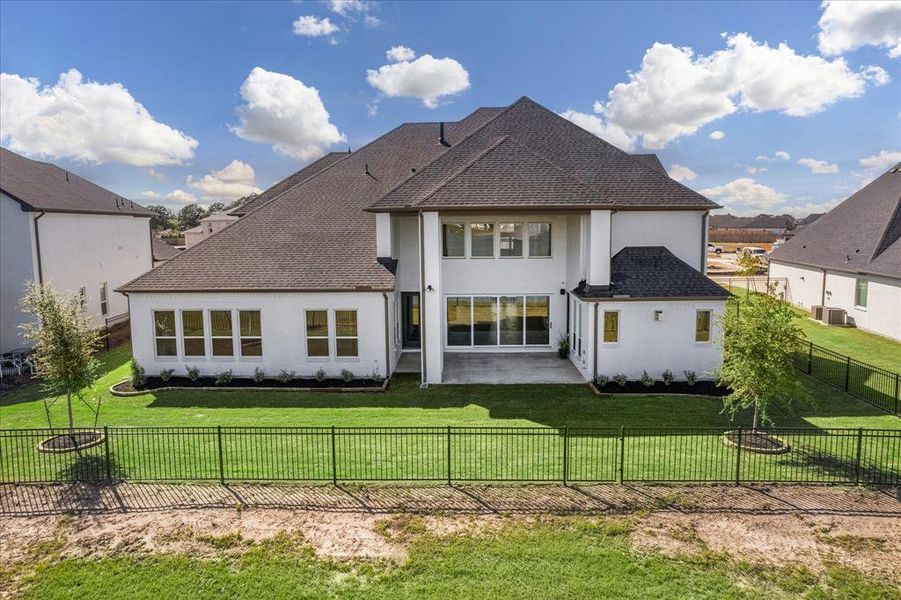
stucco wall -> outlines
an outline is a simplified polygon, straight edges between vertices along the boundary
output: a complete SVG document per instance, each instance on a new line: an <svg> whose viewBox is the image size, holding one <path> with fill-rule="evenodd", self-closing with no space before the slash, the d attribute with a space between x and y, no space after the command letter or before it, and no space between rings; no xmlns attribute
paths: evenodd
<svg viewBox="0 0 901 600"><path fill-rule="evenodd" d="M20 335L19 326L26 319L18 305L20 299L24 292L26 283L32 280L34 275L32 240L32 213L22 211L19 203L0 193L0 353L27 345Z"/></svg>
<svg viewBox="0 0 901 600"><path fill-rule="evenodd" d="M179 375L184 374L186 365L197 366L201 373L211 375L231 369L236 376L250 376L258 366L274 377L282 369L295 371L299 376L311 376L322 367L329 375L337 376L343 368L359 376L367 376L377 369L383 376L386 372L384 298L380 292L341 293L316 293L233 293L131 294L131 319L133 354L149 375L171 367ZM207 357L184 357L181 341L181 322L177 315L178 357L156 357L152 310L239 309L260 310L263 358L210 357L209 326L205 331L207 338ZM331 357L327 358L308 357L306 346L305 309L357 309L359 356L355 358L339 358L335 356L334 319L330 312L329 324Z"/></svg>
<svg viewBox="0 0 901 600"><path fill-rule="evenodd" d="M901 340L901 281L872 275L862 276L827 269L825 284L825 306L846 309L849 322L860 329ZM791 293L791 300L795 305L807 309L811 306L821 304L823 295L823 274L821 270L794 265L772 262L770 266L770 277L786 277ZM858 277L868 280L868 300L866 308L855 306L856 281Z"/></svg>
<svg viewBox="0 0 901 600"><path fill-rule="evenodd" d="M58 291L78 291L83 285L86 289L86 311L95 326L103 325L100 304L100 285L108 281L108 318L128 311L127 298L113 290L152 268L152 258L149 219L114 215L89 215L58 213L46 213L39 221L40 242L44 281L53 283Z"/></svg>
<svg viewBox="0 0 901 600"><path fill-rule="evenodd" d="M676 256L698 270L702 270L706 255L702 250L704 231L703 223L704 211L618 211L613 214L611 257L627 246L665 246Z"/></svg>
<svg viewBox="0 0 901 600"><path fill-rule="evenodd" d="M725 306L725 301L636 301L632 302L599 302L598 353L598 373L612 377L618 373L624 373L631 379L638 379L646 369L653 379L661 379L662 371L669 368L679 380L684 379L683 370L693 370L700 379L714 379L722 360L721 334L719 320ZM697 310L712 310L711 342L695 342L695 319ZM615 343L603 343L603 311L619 310L619 341ZM662 319L655 322L653 313L657 310L663 310Z"/></svg>

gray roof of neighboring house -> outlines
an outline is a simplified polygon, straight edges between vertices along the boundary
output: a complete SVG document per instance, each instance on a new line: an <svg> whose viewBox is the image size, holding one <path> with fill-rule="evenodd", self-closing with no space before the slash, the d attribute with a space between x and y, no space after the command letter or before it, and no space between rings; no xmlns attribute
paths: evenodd
<svg viewBox="0 0 901 600"><path fill-rule="evenodd" d="M798 226L803 226L810 225L821 217L826 213L812 213L798 221Z"/></svg>
<svg viewBox="0 0 901 600"><path fill-rule="evenodd" d="M263 192L272 198L221 232L210 237L160 267L122 286L122 291L277 291L392 290L395 278L390 269L377 260L375 248L375 216L365 209L403 210L425 195L443 209L453 204L453 197L466 197L470 207L481 207L477 194L491 202L490 207L559 206L553 195L565 206L646 209L676 207L703 210L717 205L653 168L524 97L506 108L480 108L461 121L445 124L446 145L439 142L439 123L406 123L349 154L277 193ZM528 170L538 168L544 176L553 178L556 187L542 184Z"/></svg>
<svg viewBox="0 0 901 600"><path fill-rule="evenodd" d="M606 299L665 298L669 299L686 298L725 299L730 296L729 292L696 269L675 256L666 247L653 246L641 247L625 247L611 259L611 286L591 286L582 281L572 292L582 299Z"/></svg>
<svg viewBox="0 0 901 600"><path fill-rule="evenodd" d="M811 224L801 228L790 240L770 253L770 260L852 272L882 275L894 278L901 278L901 162Z"/></svg>
<svg viewBox="0 0 901 600"><path fill-rule="evenodd" d="M152 216L152 212L141 206L87 180L50 163L35 161L24 157L4 148L0 148L0 191L22 204L25 209L52 212L124 215L146 217Z"/></svg>
<svg viewBox="0 0 901 600"><path fill-rule="evenodd" d="M180 250L153 235L151 239L151 244L153 259L157 261L167 260L179 254Z"/></svg>
<svg viewBox="0 0 901 600"><path fill-rule="evenodd" d="M267 203L284 192L298 185L332 165L348 156L350 152L331 152L313 162L277 183L263 192L228 212L229 215L238 216L243 216Z"/></svg>
<svg viewBox="0 0 901 600"><path fill-rule="evenodd" d="M798 221L792 216L787 214L779 215L760 214L753 217L739 217L728 214L711 215L709 223L711 228L720 229L792 229L798 225Z"/></svg>

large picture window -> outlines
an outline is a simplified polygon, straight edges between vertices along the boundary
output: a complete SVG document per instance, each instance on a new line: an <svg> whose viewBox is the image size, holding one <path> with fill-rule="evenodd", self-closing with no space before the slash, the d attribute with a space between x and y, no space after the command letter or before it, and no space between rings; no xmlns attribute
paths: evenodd
<svg viewBox="0 0 901 600"><path fill-rule="evenodd" d="M241 357L262 357L262 347L261 318L260 311L256 310L239 310L240 341Z"/></svg>
<svg viewBox="0 0 901 600"><path fill-rule="evenodd" d="M500 247L500 257L523 257L523 227L522 223L499 223Z"/></svg>
<svg viewBox="0 0 901 600"><path fill-rule="evenodd" d="M534 296L512 295L508 296L456 296L446 298L447 332L447 346L522 346L526 345L545 346L550 343L550 296Z"/></svg>
<svg viewBox="0 0 901 600"><path fill-rule="evenodd" d="M442 241L443 257L465 257L465 225L462 223L446 223L442 225L443 233Z"/></svg>
<svg viewBox="0 0 901 600"><path fill-rule="evenodd" d="M314 357L325 358L329 357L328 322L328 312L325 310L307 310L305 314L307 346L307 353L308 357Z"/></svg>
<svg viewBox="0 0 901 600"><path fill-rule="evenodd" d="M358 341L357 310L335 310L335 324L336 356L341 357L358 357Z"/></svg>
<svg viewBox="0 0 901 600"><path fill-rule="evenodd" d="M185 310L181 312L183 336L183 352L186 357L204 357L206 354L204 324L203 314L203 310Z"/></svg>
<svg viewBox="0 0 901 600"><path fill-rule="evenodd" d="M551 257L551 223L528 223L529 239L529 257Z"/></svg>
<svg viewBox="0 0 901 600"><path fill-rule="evenodd" d="M470 257L494 257L494 231L495 227L493 223L470 223L471 235L471 248Z"/></svg>
<svg viewBox="0 0 901 600"><path fill-rule="evenodd" d="M212 355L215 357L229 357L234 355L233 334L232 310L210 310L210 317L211 327Z"/></svg>
<svg viewBox="0 0 901 600"><path fill-rule="evenodd" d="M173 357L177 356L177 346L176 329L175 312L170 310L165 311L153 311L155 340L155 352L157 357Z"/></svg>

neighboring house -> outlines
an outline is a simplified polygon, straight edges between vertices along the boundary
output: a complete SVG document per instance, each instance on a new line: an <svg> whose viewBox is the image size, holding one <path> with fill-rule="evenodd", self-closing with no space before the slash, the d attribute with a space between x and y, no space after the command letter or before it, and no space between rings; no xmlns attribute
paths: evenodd
<svg viewBox="0 0 901 600"><path fill-rule="evenodd" d="M811 224L802 228L788 241L770 254L770 277L787 277L792 302L806 309L816 305L845 309L849 324L901 341L901 163L888 171Z"/></svg>
<svg viewBox="0 0 901 600"><path fill-rule="evenodd" d="M664 369L711 378L723 355L716 328L728 294L704 275L708 211L718 205L671 179L648 159L629 155L525 97L505 108L481 108L456 123L406 123L312 174L291 176L296 183L274 195L225 230L120 288L130 299L134 357L151 373L195 365L206 375L226 370L248 377L258 366L271 376L284 369L309 377L321 368L334 377L344 368L358 375L390 375L404 352L418 358L423 384L443 382L444 363L463 353L544 353L554 353L561 339L571 341L570 359L586 380L600 374L639 377L644 369L659 380Z"/></svg>
<svg viewBox="0 0 901 600"><path fill-rule="evenodd" d="M167 243L160 238L154 235L151 239L153 260L153 266L155 267L163 263L179 254L180 250L174 246Z"/></svg>
<svg viewBox="0 0 901 600"><path fill-rule="evenodd" d="M17 305L28 281L49 282L60 292L78 292L84 297L85 309L94 325L101 326L106 318L126 313L128 309L127 297L113 290L152 267L150 219L152 213L145 208L52 164L30 160L5 149L0 149L0 353L24 346L18 326L27 318Z"/></svg>
<svg viewBox="0 0 901 600"><path fill-rule="evenodd" d="M798 226L798 221L791 215L776 215L760 214L754 217L739 217L728 214L723 215L711 215L710 220L710 240L718 242L771 242L786 237Z"/></svg>
<svg viewBox="0 0 901 600"><path fill-rule="evenodd" d="M185 249L190 248L212 235L221 231L239 219L237 217L223 212L219 212L207 216L201 219L198 226L185 230L184 234L185 242Z"/></svg>

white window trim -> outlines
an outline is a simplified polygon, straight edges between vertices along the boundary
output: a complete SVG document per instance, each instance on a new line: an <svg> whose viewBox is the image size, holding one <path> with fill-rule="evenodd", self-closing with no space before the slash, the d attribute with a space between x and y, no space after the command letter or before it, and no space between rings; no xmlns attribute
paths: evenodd
<svg viewBox="0 0 901 600"><path fill-rule="evenodd" d="M238 358L238 354L235 350L235 340L236 318L235 309L212 308L208 309L210 329L209 328L210 350L210 359L217 362L233 361ZM214 336L212 329L212 311L223 312L231 312L231 334L230 338L232 342L232 354L227 356L214 354L213 340L220 339L226 339L227 336Z"/></svg>
<svg viewBox="0 0 901 600"><path fill-rule="evenodd" d="M303 314L304 338L304 355L308 362L329 362L332 358L332 349L333 345L331 341L331 330L332 332L330 310L326 308L306 308ZM310 336L308 331L307 316L308 312L326 312L326 336ZM325 339L327 343L327 355L323 356L310 356L309 351L308 339L318 340Z"/></svg>
<svg viewBox="0 0 901 600"><path fill-rule="evenodd" d="M101 283L100 290L100 312L103 317L109 314L109 303L108 282L105 281Z"/></svg>
<svg viewBox="0 0 901 600"><path fill-rule="evenodd" d="M529 221L525 223L524 238L524 248L528 248L526 255L531 259L550 259L554 258L553 247L554 234L553 233L554 228L552 221ZM549 255L531 255L531 237L528 231L529 224L548 224L548 234L550 238L549 249Z"/></svg>
<svg viewBox="0 0 901 600"><path fill-rule="evenodd" d="M498 254L498 258L505 260L514 259L523 259L527 257L527 242L526 238L527 234L528 223L524 221L505 221L496 223ZM521 247L521 254L519 255L504 256L502 253L501 242L501 233L500 229L501 225L512 225L521 225L520 235Z"/></svg>
<svg viewBox="0 0 901 600"><path fill-rule="evenodd" d="M335 308L332 312L334 326L332 332L333 332L334 344L335 360L345 362L360 362L360 349L359 312L357 308ZM337 311L352 311L355 315L357 336L337 336ZM354 356L338 356L338 339L355 339L357 342L357 354Z"/></svg>
<svg viewBox="0 0 901 600"><path fill-rule="evenodd" d="M502 259L533 259L540 260L551 259L555 257L553 247L555 223L551 220L534 220L526 219L513 221L507 220L475 220L471 219L461 220L449 218L441 221L441 258L445 260L454 260L467 259L482 260L491 259L495 260ZM523 253L519 256L502 256L500 252L500 224L520 223L523 227L522 241L523 245ZM472 251L472 224L492 224L494 229L493 242L493 256L473 256ZM443 251L443 237L444 231L443 226L450 224L464 224L464 256L444 256ZM550 251L549 255L532 255L530 245L529 224L547 224L549 228L549 234L551 238Z"/></svg>
<svg viewBox="0 0 901 600"><path fill-rule="evenodd" d="M259 308L241 308L237 310L237 320L233 325L233 329L237 328L237 345L239 359L244 361L257 362L264 360L265 354L263 350L263 330L262 317L263 311ZM240 315L241 312L258 312L260 315L260 336L241 336ZM261 346L261 356L243 356L242 339L254 340L252 339L259 339Z"/></svg>
<svg viewBox="0 0 901 600"><path fill-rule="evenodd" d="M167 361L177 361L181 358L179 346L179 332L178 311L175 309L160 308L151 310L151 325L153 333L153 353L156 360ZM155 316L157 312L172 312L175 326L175 330L173 336L158 336L156 332L156 320ZM175 355L159 355L157 352L157 339L171 339L175 340L176 351Z"/></svg>
<svg viewBox="0 0 901 600"><path fill-rule="evenodd" d="M467 252L468 258L476 260L496 259L498 256L498 237L499 231L497 222L487 221L472 221L466 223L466 230L469 241ZM473 236L472 225L487 224L492 226L492 253L490 256L486 255L481 255L477 256L472 253L472 244Z"/></svg>
<svg viewBox="0 0 901 600"><path fill-rule="evenodd" d="M854 295L854 308L859 311L863 312L867 312L868 305L869 301L869 280L861 278L855 278ZM858 304L858 286L860 281L866 282L867 296L867 305Z"/></svg>
<svg viewBox="0 0 901 600"><path fill-rule="evenodd" d="M443 323L444 348L448 349L469 348L551 348L553 343L551 335L553 329L551 301L553 294L549 293L512 293L508 294L448 294L444 296L443 308L444 312L442 319ZM500 344L500 337L500 300L501 298L516 297L521 298L523 302L522 329L523 344ZM447 314L448 302L452 298L468 298L470 302L470 345L450 345L447 338L448 328ZM548 344L526 344L526 304L529 296L544 297L548 299ZM483 298L494 298L496 310L496 344L475 344L474 300L476 297Z"/></svg>
<svg viewBox="0 0 901 600"><path fill-rule="evenodd" d="M209 357L211 353L211 343L209 339L209 335L210 331L207 311L200 309L178 309L178 315L177 332L180 332L179 338L181 342L180 348L184 361L206 361ZM203 336L184 336L183 312L200 312L203 325ZM187 355L184 344L186 340L194 340L197 339L203 339L204 345L204 355Z"/></svg>
<svg viewBox="0 0 901 600"><path fill-rule="evenodd" d="M462 221L441 221L441 249L442 259L455 260L466 260L469 256L468 239L469 223ZM463 229L463 254L460 256L450 256L444 255L444 243L445 225L462 225Z"/></svg>
<svg viewBox="0 0 901 600"><path fill-rule="evenodd" d="M610 347L618 346L621 342L621 335L622 331L621 324L621 311L618 309L603 309L601 314L600 333L600 341L603 346ZM605 341L605 322L607 313L613 313L617 314L617 319L616 340L611 342Z"/></svg>

